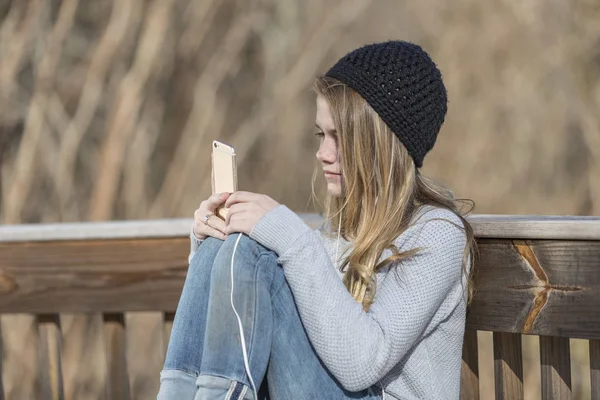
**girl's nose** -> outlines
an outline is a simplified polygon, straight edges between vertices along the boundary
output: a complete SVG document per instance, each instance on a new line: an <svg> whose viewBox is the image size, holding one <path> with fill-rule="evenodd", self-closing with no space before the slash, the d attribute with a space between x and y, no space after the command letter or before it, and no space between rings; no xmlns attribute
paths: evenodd
<svg viewBox="0 0 600 400"><path fill-rule="evenodd" d="M337 149L335 145L335 141L325 138L321 143L318 150L316 154L317 159L322 163L331 164L337 162Z"/></svg>

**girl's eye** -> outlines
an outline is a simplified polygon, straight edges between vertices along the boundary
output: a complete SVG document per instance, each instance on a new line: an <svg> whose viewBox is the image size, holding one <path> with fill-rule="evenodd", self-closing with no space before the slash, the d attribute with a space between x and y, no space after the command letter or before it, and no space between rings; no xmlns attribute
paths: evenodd
<svg viewBox="0 0 600 400"><path fill-rule="evenodd" d="M324 133L319 131L320 132L316 132L315 135L316 136L320 138L324 137Z"/></svg>

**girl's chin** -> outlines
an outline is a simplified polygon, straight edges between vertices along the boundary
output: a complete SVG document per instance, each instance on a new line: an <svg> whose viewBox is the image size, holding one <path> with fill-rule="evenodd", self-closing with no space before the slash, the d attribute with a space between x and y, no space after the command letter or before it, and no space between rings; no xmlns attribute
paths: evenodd
<svg viewBox="0 0 600 400"><path fill-rule="evenodd" d="M332 183L329 183L327 186L327 190L329 194L330 195L334 197L341 197L341 185Z"/></svg>

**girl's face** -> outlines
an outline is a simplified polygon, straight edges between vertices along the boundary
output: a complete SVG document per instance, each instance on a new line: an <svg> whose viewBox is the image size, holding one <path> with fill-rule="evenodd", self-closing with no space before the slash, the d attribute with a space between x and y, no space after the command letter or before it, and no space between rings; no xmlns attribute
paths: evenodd
<svg viewBox="0 0 600 400"><path fill-rule="evenodd" d="M316 104L317 106L316 121L317 135L320 139L320 145L318 150L316 156L321 165L327 184L327 190L332 196L339 197L342 195L342 174L338 146L338 136L334 124L333 118L328 104L322 96L317 96Z"/></svg>

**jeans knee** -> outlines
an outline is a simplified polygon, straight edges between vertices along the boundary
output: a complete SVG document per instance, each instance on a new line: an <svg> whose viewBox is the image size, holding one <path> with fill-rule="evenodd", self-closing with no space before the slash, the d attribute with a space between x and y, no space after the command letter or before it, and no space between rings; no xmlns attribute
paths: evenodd
<svg viewBox="0 0 600 400"><path fill-rule="evenodd" d="M257 252L261 253L269 250L265 249L265 248L256 241L245 234L237 233L228 236L226 240L225 239L225 244L232 248L234 247L237 241L237 249L246 252Z"/></svg>
<svg viewBox="0 0 600 400"><path fill-rule="evenodd" d="M276 255L270 250L266 248L256 241L245 234L235 234L229 236L226 240L220 252L229 256L229 259L235 253L236 260L239 257L250 261L254 261L263 256L272 256L276 262Z"/></svg>
<svg viewBox="0 0 600 400"><path fill-rule="evenodd" d="M256 273L257 269L271 264L277 265L277 257L274 253L246 235L235 234L228 237L221 247L216 257L212 270L211 281L231 280L231 265L233 260L235 267L234 279L242 279L246 280L256 278Z"/></svg>
<svg viewBox="0 0 600 400"><path fill-rule="evenodd" d="M204 247L209 246L216 246L217 248L221 246L223 244L223 240L208 236L210 237L205 238L202 244Z"/></svg>
<svg viewBox="0 0 600 400"><path fill-rule="evenodd" d="M212 261L216 256L219 250L224 243L222 240L211 237L207 237L202 243L200 248L198 248L193 256L190 260L189 265L189 270L194 270L200 268L204 268L205 264L212 263Z"/></svg>

